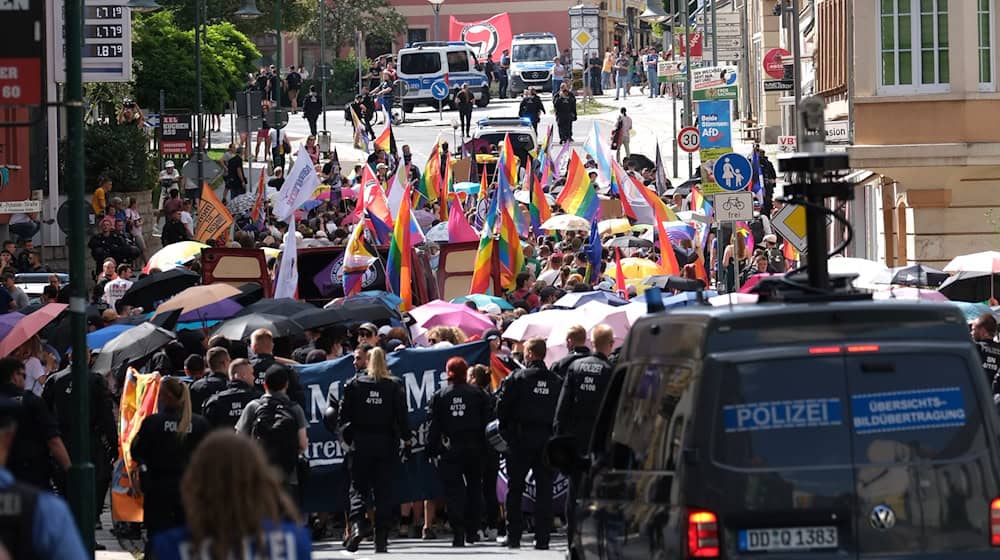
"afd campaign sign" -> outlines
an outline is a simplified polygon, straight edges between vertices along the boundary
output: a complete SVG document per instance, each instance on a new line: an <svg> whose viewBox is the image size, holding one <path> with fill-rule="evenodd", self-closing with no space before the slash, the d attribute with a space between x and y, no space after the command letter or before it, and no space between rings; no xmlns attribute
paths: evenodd
<svg viewBox="0 0 1000 560"><path fill-rule="evenodd" d="M401 465L395 477L394 495L397 501L406 502L427 499L443 495L436 470L428 461L424 451L427 441L426 406L434 392L446 385L445 363L451 358L457 356L464 358L469 364L489 365L489 347L487 342L479 341L442 349L408 349L388 354L387 360L391 373L402 382L406 391L410 426L417 439L409 460ZM349 480L347 469L347 449L337 436L327 430L322 421L328 394L333 394L339 401L343 392L343 385L355 375L352 356L348 355L335 360L296 367L306 391L309 445L306 454L310 464L310 474L302 491L302 507L307 512L334 512L346 509Z"/></svg>

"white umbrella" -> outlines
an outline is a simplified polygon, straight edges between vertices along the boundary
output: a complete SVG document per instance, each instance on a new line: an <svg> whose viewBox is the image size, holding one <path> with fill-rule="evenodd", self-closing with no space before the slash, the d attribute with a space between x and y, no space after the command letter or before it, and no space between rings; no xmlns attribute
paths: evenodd
<svg viewBox="0 0 1000 560"><path fill-rule="evenodd" d="M541 228L547 230L580 231L586 231L590 230L590 222L583 218L570 214L559 214L552 217L542 224Z"/></svg>
<svg viewBox="0 0 1000 560"><path fill-rule="evenodd" d="M629 330L631 323L625 310L621 307L615 307L596 301L591 301L571 311L572 315L562 319L559 323L554 325L547 338L546 343L547 348L545 362L551 364L567 355L566 338L569 328L575 325L583 326L589 335L594 327L602 323L609 325L614 331L616 347L622 344Z"/></svg>
<svg viewBox="0 0 1000 560"><path fill-rule="evenodd" d="M886 266L880 263L866 259L851 257L835 257L828 259L828 270L830 274L856 274L858 275L852 284L856 287L866 287L874 285L875 278L887 270Z"/></svg>
<svg viewBox="0 0 1000 560"><path fill-rule="evenodd" d="M1000 273L1000 252L994 251L987 251L976 253L958 256L952 259L943 269L946 272L982 272L994 274Z"/></svg>
<svg viewBox="0 0 1000 560"><path fill-rule="evenodd" d="M424 236L427 241L432 241L442 243L447 243L449 240L449 234L447 226L448 226L447 222L442 222L429 229Z"/></svg>
<svg viewBox="0 0 1000 560"><path fill-rule="evenodd" d="M530 192L526 190L520 190L520 189L514 192L514 197L516 201L526 205L530 204ZM555 205L555 198L548 194L544 194L544 196L549 205Z"/></svg>

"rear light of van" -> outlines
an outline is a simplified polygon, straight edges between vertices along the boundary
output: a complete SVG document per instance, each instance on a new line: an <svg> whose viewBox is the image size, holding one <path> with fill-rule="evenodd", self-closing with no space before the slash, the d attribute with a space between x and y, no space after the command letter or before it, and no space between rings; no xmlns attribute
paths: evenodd
<svg viewBox="0 0 1000 560"><path fill-rule="evenodd" d="M718 558L720 550L719 545L719 534L717 517L714 513L707 511L691 511L688 515L688 552L690 558Z"/></svg>
<svg viewBox="0 0 1000 560"><path fill-rule="evenodd" d="M991 546L995 547L1000 547L1000 498L992 500L990 511Z"/></svg>
<svg viewBox="0 0 1000 560"><path fill-rule="evenodd" d="M808 352L812 355L822 355L848 353L868 353L879 352L880 348L877 344L858 344L857 345L837 346L817 346L809 347Z"/></svg>

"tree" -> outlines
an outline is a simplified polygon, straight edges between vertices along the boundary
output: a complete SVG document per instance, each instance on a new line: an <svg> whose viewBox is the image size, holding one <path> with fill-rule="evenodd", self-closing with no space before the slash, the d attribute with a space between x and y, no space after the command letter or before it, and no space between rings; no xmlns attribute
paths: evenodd
<svg viewBox="0 0 1000 560"><path fill-rule="evenodd" d="M196 93L195 89L194 34L192 30L185 31L175 26L173 12L162 11L136 20L133 26L133 55L135 62L135 98L142 107L159 107L159 90L165 91L167 107L172 109L183 108L195 110ZM202 87L203 107L206 112L221 113L225 103L232 100L234 93L245 88L248 74L254 70L254 61L261 56L255 46L230 22L208 25L202 43Z"/></svg>
<svg viewBox="0 0 1000 560"><path fill-rule="evenodd" d="M204 14L206 22L231 21L241 33L253 37L275 33L275 16L274 11L278 0L256 3L263 15L258 18L242 19L232 16L241 6L241 0L204 0ZM317 4L310 0L281 0L282 33L296 33L302 30L308 21L315 17L317 12ZM164 0L159 3L168 11L173 12L175 24L185 30L193 29L195 20L194 2L190 0Z"/></svg>
<svg viewBox="0 0 1000 560"><path fill-rule="evenodd" d="M406 31L407 27L406 19L389 4L388 0L322 0L327 2L325 14L327 52L336 53L344 46L352 43L356 31L361 30L367 38L382 38L390 41ZM317 40L319 36L319 18L313 18L304 29L304 33L312 39Z"/></svg>
<svg viewBox="0 0 1000 560"><path fill-rule="evenodd" d="M89 193L98 185L99 178L105 176L112 179L115 192L134 192L152 189L156 181L157 173L155 160L147 150L148 138L144 130L132 125L121 125L113 122L109 124L90 124L84 130L84 160L85 186ZM60 145L60 166L65 174L65 140ZM60 189L64 188L66 183L60 182Z"/></svg>

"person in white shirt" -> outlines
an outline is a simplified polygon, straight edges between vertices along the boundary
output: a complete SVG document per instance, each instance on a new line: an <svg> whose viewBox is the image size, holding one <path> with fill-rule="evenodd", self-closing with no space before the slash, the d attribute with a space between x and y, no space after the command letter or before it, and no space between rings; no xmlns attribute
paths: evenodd
<svg viewBox="0 0 1000 560"><path fill-rule="evenodd" d="M104 287L104 293L102 300L113 310L117 302L134 283L131 279L132 271L131 267L126 264L120 264L117 269L117 277L107 282Z"/></svg>
<svg viewBox="0 0 1000 560"><path fill-rule="evenodd" d="M191 213L192 207L192 203L190 199L185 199L183 203L183 208L180 214L180 221L185 227L190 238L194 239L194 221Z"/></svg>
<svg viewBox="0 0 1000 560"><path fill-rule="evenodd" d="M546 266L538 276L536 281L543 282L549 286L553 286L560 277L562 264L562 258L556 255L549 256L549 258Z"/></svg>

